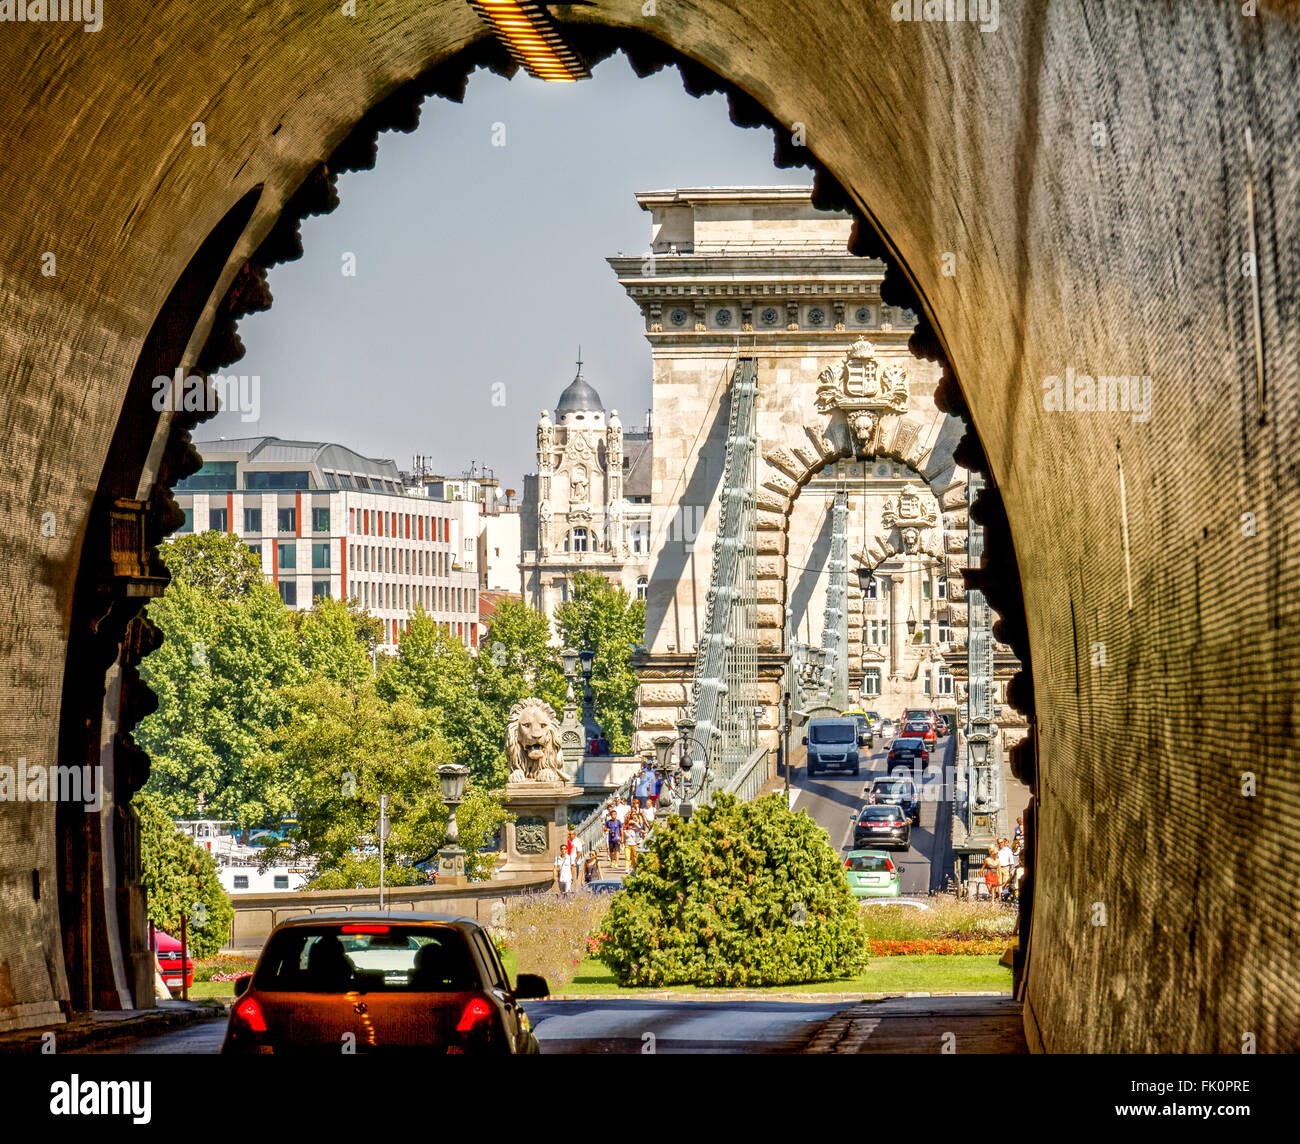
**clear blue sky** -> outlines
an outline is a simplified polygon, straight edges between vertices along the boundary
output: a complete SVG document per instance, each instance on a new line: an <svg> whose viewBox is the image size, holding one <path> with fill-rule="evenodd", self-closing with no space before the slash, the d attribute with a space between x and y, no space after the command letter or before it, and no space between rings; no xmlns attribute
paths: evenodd
<svg viewBox="0 0 1300 1144"><path fill-rule="evenodd" d="M635 203L634 192L680 186L811 183L809 169L776 170L770 131L733 126L723 97L689 98L672 68L640 81L620 54L599 65L592 80L572 85L547 85L521 74L510 82L482 71L471 77L464 104L427 100L416 132L382 134L375 169L341 176L337 210L303 221L304 258L271 270L272 308L239 323L247 356L229 371L261 376L261 421L248 423L228 412L198 428L198 439L259 434L337 442L410 468L413 454L430 454L436 470L455 476L474 462L493 468L505 487L522 488L521 474L535 470L535 423L573 377L579 343L586 377L629 428L641 425L650 402L651 361L640 315L603 259L648 249L650 216ZM344 252L356 254L356 276L341 274ZM505 383L505 406L492 405L494 382ZM494 124L504 124L505 146L493 146Z"/></svg>

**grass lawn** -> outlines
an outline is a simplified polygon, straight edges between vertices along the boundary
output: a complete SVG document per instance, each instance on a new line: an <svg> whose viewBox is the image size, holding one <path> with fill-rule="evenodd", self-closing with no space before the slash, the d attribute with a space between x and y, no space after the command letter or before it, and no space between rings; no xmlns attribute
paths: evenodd
<svg viewBox="0 0 1300 1144"><path fill-rule="evenodd" d="M234 981L213 981L201 982L195 981L189 989L189 999L222 998L234 998ZM180 989L175 989L172 995L176 998L180 997Z"/></svg>
<svg viewBox="0 0 1300 1144"><path fill-rule="evenodd" d="M856 976L832 981L745 990L756 995L790 993L809 994L943 992L1010 992L1012 981L1011 969L998 964L998 955L952 956L930 954L872 958L864 972ZM565 996L608 995L635 996L639 994L664 992L659 989L620 988L608 969L594 959L587 959L580 966L573 981L556 992ZM711 992L694 986L676 986L669 991L685 996ZM514 968L508 962L506 968L513 976Z"/></svg>

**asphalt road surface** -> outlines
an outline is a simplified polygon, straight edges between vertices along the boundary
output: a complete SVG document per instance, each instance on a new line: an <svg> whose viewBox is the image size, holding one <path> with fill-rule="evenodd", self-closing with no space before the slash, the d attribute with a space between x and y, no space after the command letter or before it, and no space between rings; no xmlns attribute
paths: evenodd
<svg viewBox="0 0 1300 1144"><path fill-rule="evenodd" d="M951 848L951 793L943 790L944 768L952 765L956 739L951 734L939 740L923 779L923 788L934 796L923 799L920 824L912 826L909 851L894 851L894 862L899 868L903 895L924 895L943 890L954 869ZM824 772L809 780L802 747L792 751L794 766L790 777L794 810L804 810L828 831L832 844L843 857L853 848L852 824L866 800L864 792L874 778L887 775L888 744L877 740L877 746L857 777L844 772Z"/></svg>
<svg viewBox="0 0 1300 1144"><path fill-rule="evenodd" d="M721 1001L684 1001L603 997L586 999L531 1001L525 1006L544 1053L633 1053L774 1053L802 1051L825 1022L845 1007L843 1002ZM224 1020L204 1021L160 1036L136 1038L77 1052L197 1055L218 1054L227 1024Z"/></svg>

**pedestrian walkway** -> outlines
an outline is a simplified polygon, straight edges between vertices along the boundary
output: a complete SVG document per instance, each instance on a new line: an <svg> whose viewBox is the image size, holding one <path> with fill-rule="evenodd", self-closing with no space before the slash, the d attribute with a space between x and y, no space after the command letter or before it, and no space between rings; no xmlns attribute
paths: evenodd
<svg viewBox="0 0 1300 1144"><path fill-rule="evenodd" d="M0 1035L0 1055L67 1051L75 1048L92 1051L112 1051L114 1043L124 1038L151 1037L224 1014L224 1006L218 1001L194 1001L164 1000L152 1009L101 1011L74 1014L65 1024L19 1030Z"/></svg>
<svg viewBox="0 0 1300 1144"><path fill-rule="evenodd" d="M1024 1034L1021 1003L1009 997L951 996L947 997L904 997L860 1004L839 1013L826 1022L803 1051L814 1054L927 1053L1026 1054L1028 1049Z"/></svg>

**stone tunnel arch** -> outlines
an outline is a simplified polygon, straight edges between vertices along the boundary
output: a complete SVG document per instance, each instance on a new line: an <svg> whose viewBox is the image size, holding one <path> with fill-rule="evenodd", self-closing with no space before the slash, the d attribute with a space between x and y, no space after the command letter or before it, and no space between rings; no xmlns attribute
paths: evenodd
<svg viewBox="0 0 1300 1144"><path fill-rule="evenodd" d="M927 319L916 344L957 364L967 391L945 379L944 403L979 426L963 464L999 476L985 507L990 545L1027 569L1025 612L1001 607L1014 645L1039 649L1022 707L1041 696L1043 854L1056 889L1040 902L1035 926L1061 955L1030 972L1026 996L1031 1044L1066 1050L1239 1050L1247 1033L1265 1049L1300 1045L1293 893L1276 855L1300 850L1293 737L1300 668L1286 637L1288 537L1297 525L1293 276L1277 273L1294 241L1300 107L1258 94L1298 83L1295 17L1263 3L1255 20L1168 5L1095 12L1082 0L1005 12L1002 39L888 24L856 9L814 24L796 1L703 0L667 11L637 52L644 65L682 51L689 85L730 77L740 121L779 121L778 152L796 122L828 172L820 196L881 224L859 232L859 252L891 253L902 270L888 287ZM134 362L172 282L232 201L260 183L267 189L221 279L209 358L232 350L231 318L265 295L250 250L271 261L293 253L297 217L329 207L332 173L371 164L374 129L412 123L411 80L454 91L458 77L425 70L470 48L497 62L468 6L447 0L412 11L393 0L376 20L288 21L274 8L198 15L163 8L46 53L9 36L16 80L0 93L0 118L19 142L0 177L8 346L0 391L17 446L5 460L5 486L21 492L2 506L13 571L7 586L5 756L52 758L82 541L95 533L91 505ZM33 906L27 858L51 874L51 815L3 806L0 825L23 859L4 871L4 928L32 952L5 945L0 1022L33 1021L64 997L49 894ZM1154 423L1044 411L1037 382L1066 372L1158 373ZM561 14L582 48L646 32L639 1L606 0ZM1205 742L1211 726L1253 734L1272 756L1259 798L1240 799L1230 746ZM1228 819L1241 843L1230 871L1185 846L1213 811ZM1242 456L1226 482L1215 450L1188 448L1205 424L1204 400ZM1243 197L1253 189L1259 277L1237 282ZM1235 625L1216 624L1199 587L1216 577L1236 586ZM1148 767L1136 776L1098 726L1134 726ZM185 77L142 100L140 79L164 59L186 60ZM1085 930L1078 906L1103 896L1115 907L1105 933ZM1229 544L1247 510L1266 526L1257 545ZM1206 122L1223 127L1191 158L1187 127ZM1129 802L1105 804L1108 777L1120 772ZM202 114L208 147L188 149L187 129ZM60 274L35 271L46 246L58 247ZM1106 646L1109 670L1091 670L1084 648ZM1206 360L1223 376L1211 396L1202 387ZM1099 857L1082 870L1068 856L1085 848ZM983 586L996 605L996 560ZM1241 141L1254 129L1255 159Z"/></svg>

